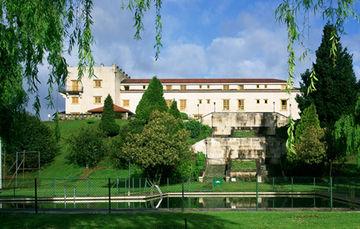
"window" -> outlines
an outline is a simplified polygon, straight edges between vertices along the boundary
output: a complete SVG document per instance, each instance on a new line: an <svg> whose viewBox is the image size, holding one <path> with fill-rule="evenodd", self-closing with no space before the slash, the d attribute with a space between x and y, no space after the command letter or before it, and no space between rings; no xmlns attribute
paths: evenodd
<svg viewBox="0 0 360 229"><path fill-rule="evenodd" d="M180 85L180 89L181 91L185 91L186 89L186 85Z"/></svg>
<svg viewBox="0 0 360 229"><path fill-rule="evenodd" d="M207 99L207 104L210 104L210 99Z"/></svg>
<svg viewBox="0 0 360 229"><path fill-rule="evenodd" d="M199 99L198 102L198 104L202 104L202 99Z"/></svg>
<svg viewBox="0 0 360 229"><path fill-rule="evenodd" d="M186 100L184 99L180 99L180 110L183 111L186 109Z"/></svg>
<svg viewBox="0 0 360 229"><path fill-rule="evenodd" d="M265 90L267 87L266 83L264 86Z"/></svg>
<svg viewBox="0 0 360 229"><path fill-rule="evenodd" d="M210 85L207 85L207 89L210 89Z"/></svg>
<svg viewBox="0 0 360 229"><path fill-rule="evenodd" d="M74 104L79 104L79 97L71 97L71 103Z"/></svg>
<svg viewBox="0 0 360 229"><path fill-rule="evenodd" d="M94 80L94 87L97 88L101 88L102 86L102 80Z"/></svg>
<svg viewBox="0 0 360 229"><path fill-rule="evenodd" d="M281 99L281 109L282 111L286 111L287 109L287 100L283 99L282 101Z"/></svg>
<svg viewBox="0 0 360 229"><path fill-rule="evenodd" d="M103 97L99 96L94 96L94 103L97 104L101 104L101 98Z"/></svg>
<svg viewBox="0 0 360 229"><path fill-rule="evenodd" d="M267 104L268 104L268 99L264 99L264 103Z"/></svg>
<svg viewBox="0 0 360 229"><path fill-rule="evenodd" d="M238 85L238 90L244 90L244 85Z"/></svg>
<svg viewBox="0 0 360 229"><path fill-rule="evenodd" d="M166 85L165 88L167 91L172 90L172 85Z"/></svg>
<svg viewBox="0 0 360 229"><path fill-rule="evenodd" d="M202 85L199 85L199 88L202 89Z"/></svg>
<svg viewBox="0 0 360 229"><path fill-rule="evenodd" d="M124 88L125 91L128 91L129 90L129 86L127 85L125 85Z"/></svg>
<svg viewBox="0 0 360 229"><path fill-rule="evenodd" d="M143 85L143 89L145 90L146 89L146 85Z"/></svg>
<svg viewBox="0 0 360 229"><path fill-rule="evenodd" d="M223 85L223 90L227 91L228 89L229 91L229 85Z"/></svg>
<svg viewBox="0 0 360 229"><path fill-rule="evenodd" d="M170 107L172 103L172 100L170 99L166 99L168 100L165 100L168 107Z"/></svg>
<svg viewBox="0 0 360 229"><path fill-rule="evenodd" d="M122 100L122 103L123 107L129 107L130 103L129 105L129 100Z"/></svg>
<svg viewBox="0 0 360 229"><path fill-rule="evenodd" d="M256 102L258 104L260 104L260 99L257 99Z"/></svg>
<svg viewBox="0 0 360 229"><path fill-rule="evenodd" d="M223 102L223 110L227 110L225 111L229 110L230 104L230 103L229 99L224 99Z"/></svg>
<svg viewBox="0 0 360 229"><path fill-rule="evenodd" d="M79 80L71 80L71 87L72 91L79 91Z"/></svg>
<svg viewBox="0 0 360 229"><path fill-rule="evenodd" d="M239 99L238 102L238 109L243 111L244 109L244 99Z"/></svg>
<svg viewBox="0 0 360 229"><path fill-rule="evenodd" d="M259 83L258 85L257 83L256 88L259 89L260 87Z"/></svg>

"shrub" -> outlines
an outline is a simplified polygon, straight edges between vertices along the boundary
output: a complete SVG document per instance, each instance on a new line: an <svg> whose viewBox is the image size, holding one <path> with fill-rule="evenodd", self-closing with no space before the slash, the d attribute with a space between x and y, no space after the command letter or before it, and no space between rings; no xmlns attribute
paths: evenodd
<svg viewBox="0 0 360 229"><path fill-rule="evenodd" d="M205 170L206 166L206 157L204 153L202 152L197 152L195 158L194 168L193 172L193 176L196 178L201 175L201 173Z"/></svg>
<svg viewBox="0 0 360 229"><path fill-rule="evenodd" d="M106 151L106 147L103 139L104 135L102 131L94 126L88 126L81 129L78 134L73 135L69 140L69 154L68 158L71 162L80 166L87 167L92 167L96 166L98 162L102 159Z"/></svg>
<svg viewBox="0 0 360 229"><path fill-rule="evenodd" d="M115 113L113 109L113 103L112 99L110 95L108 95L106 99L105 98L103 113L101 118L100 127L105 134L110 137L115 136L119 134L119 126L116 124L115 119Z"/></svg>
<svg viewBox="0 0 360 229"><path fill-rule="evenodd" d="M184 123L185 129L190 132L190 136L195 142L198 141L199 141L211 135L212 131L212 130L209 126L201 124L201 123L195 120L191 120Z"/></svg>
<svg viewBox="0 0 360 229"><path fill-rule="evenodd" d="M42 122L36 117L30 114L23 112L14 115L14 118L11 125L5 144L8 159L14 161L16 152L27 151L35 151L40 152L40 159L41 165L43 165L52 162L58 151L58 146L55 137L54 131L48 126ZM26 167L38 168L38 155L35 153L33 154L26 155Z"/></svg>

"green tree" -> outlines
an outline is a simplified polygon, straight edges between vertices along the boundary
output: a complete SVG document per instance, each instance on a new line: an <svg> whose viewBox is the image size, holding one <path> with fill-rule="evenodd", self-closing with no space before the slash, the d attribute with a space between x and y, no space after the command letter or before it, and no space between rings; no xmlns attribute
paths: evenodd
<svg viewBox="0 0 360 229"><path fill-rule="evenodd" d="M104 157L106 150L106 146L103 139L104 135L101 130L93 126L89 126L81 129L78 133L73 135L69 140L69 154L68 158L70 162L84 167L92 167L96 166L99 161Z"/></svg>
<svg viewBox="0 0 360 229"><path fill-rule="evenodd" d="M324 140L324 130L320 126L320 124L314 103L307 108L304 111L299 122L296 126L295 139L295 150L296 154L289 154L287 158L291 161L296 161L307 164L314 165L322 163L326 157L326 150Z"/></svg>
<svg viewBox="0 0 360 229"><path fill-rule="evenodd" d="M175 117L176 118L181 119L181 114L177 107L177 103L176 100L173 100L169 109L169 113Z"/></svg>
<svg viewBox="0 0 360 229"><path fill-rule="evenodd" d="M53 129L34 116L25 112L18 112L14 114L12 122L10 125L10 129L5 142L5 149L7 153L7 158L12 161L15 159L15 153L23 151L32 151L39 152L40 156L41 166L45 165L49 163L53 160L56 155L58 151L58 146L55 138ZM36 168L38 167L38 154L32 154L26 155L26 166Z"/></svg>
<svg viewBox="0 0 360 229"><path fill-rule="evenodd" d="M316 76L316 90L312 91L307 91L311 84L311 77L312 73L308 70L302 75L302 81L300 85L301 96L296 97L300 110L303 112L305 108L311 104L315 104L319 118L321 127L325 128L325 136L327 147L327 159L329 163L329 171L331 176L333 161L341 158L344 154L344 148L337 144L334 138L334 124L341 117L353 113L359 88L353 69L352 62L352 57L347 51L347 49L342 47L339 37L334 26L328 24L324 27L322 41L320 46L316 52L316 61L313 65L313 71ZM335 61L329 54L334 46L332 39L336 39L335 46L335 53L336 57Z"/></svg>
<svg viewBox="0 0 360 229"><path fill-rule="evenodd" d="M169 176L180 173L181 177L191 175L191 157L190 145L187 142L188 136L188 132L182 128L181 120L175 118L166 112L155 111L141 133L131 134L125 143L124 143L122 151L132 163L139 165L147 176L156 182L160 182L162 177Z"/></svg>
<svg viewBox="0 0 360 229"><path fill-rule="evenodd" d="M355 105L359 88L353 69L352 56L348 53L346 48L343 48L340 42L340 38L336 35L334 39L337 39L336 46L336 54L337 56L335 64L329 54L331 50L332 44L331 40L332 36L337 29L333 26L329 24L324 27L322 41L320 46L316 52L316 62L312 65L317 79L316 86L316 90L308 94L307 90L311 83L310 77L311 73L308 69L304 74L301 75L302 81L300 85L301 96L297 97L297 101L300 109L303 112L305 108L313 104L316 106L321 126L332 129L336 121L343 115L349 114L353 112Z"/></svg>
<svg viewBox="0 0 360 229"><path fill-rule="evenodd" d="M159 111L167 111L167 106L164 98L163 97L163 87L159 79L155 77L153 77L149 83L148 87L144 93L136 109L136 118L144 123L147 123L149 119L152 112L156 110Z"/></svg>
<svg viewBox="0 0 360 229"><path fill-rule="evenodd" d="M110 95L108 95L105 100L104 102L104 106L100 124L100 128L106 135L111 137L119 134L119 125L116 124L115 119L115 113L113 109L113 103L112 99Z"/></svg>
<svg viewBox="0 0 360 229"><path fill-rule="evenodd" d="M337 148L342 148L344 153L347 155L357 155L357 165L360 169L360 96L358 98L354 114L342 116L335 124L334 132L334 136Z"/></svg>

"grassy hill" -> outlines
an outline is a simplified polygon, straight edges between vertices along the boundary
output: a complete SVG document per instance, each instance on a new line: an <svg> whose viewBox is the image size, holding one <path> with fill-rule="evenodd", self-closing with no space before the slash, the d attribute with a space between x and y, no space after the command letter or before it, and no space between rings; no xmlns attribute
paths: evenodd
<svg viewBox="0 0 360 229"><path fill-rule="evenodd" d="M100 120L68 120L66 121L60 121L61 143L61 148L59 153L51 164L47 165L41 169L40 174L40 178L65 178L69 179L84 178L103 178L110 177L115 178L128 177L128 169L120 170L113 167L110 159L107 157L102 161L101 161L97 167L91 169L87 169L70 163L65 159L68 154L68 145L67 141L71 136L79 131L83 127L91 125L95 126L99 124ZM121 120L119 119L115 121L121 126L126 124L128 120ZM26 177L30 178L39 175L35 172L26 174ZM52 128L54 127L54 122L45 122Z"/></svg>

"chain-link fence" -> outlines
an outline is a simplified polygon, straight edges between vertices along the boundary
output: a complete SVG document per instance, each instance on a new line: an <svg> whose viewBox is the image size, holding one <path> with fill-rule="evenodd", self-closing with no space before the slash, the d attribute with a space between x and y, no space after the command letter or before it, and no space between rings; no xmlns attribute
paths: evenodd
<svg viewBox="0 0 360 229"><path fill-rule="evenodd" d="M230 208L234 209L243 208L255 209L282 208L337 208L360 209L360 179L339 177L331 178L307 177L259 177L237 178L225 178L208 177L202 182L194 180L188 180L181 182L169 178L156 185L148 179L140 178L69 179L21 179L3 180L3 187L0 191L0 209L26 209L36 211L50 209L106 209L110 211L118 209L164 208L169 209L204 208Z"/></svg>

